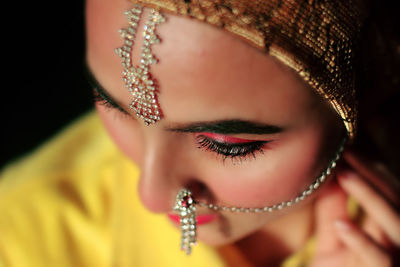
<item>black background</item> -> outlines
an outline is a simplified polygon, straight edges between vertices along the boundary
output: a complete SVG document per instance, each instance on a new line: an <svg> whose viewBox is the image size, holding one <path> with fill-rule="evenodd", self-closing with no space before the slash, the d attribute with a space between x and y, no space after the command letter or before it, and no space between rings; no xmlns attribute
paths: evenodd
<svg viewBox="0 0 400 267"><path fill-rule="evenodd" d="M84 1L77 0L71 1L33 1L15 2L3 9L2 26L3 31L2 42L2 82L0 111L1 119L0 168L37 147L83 113L92 108L91 91L84 74L85 45L84 14Z"/></svg>

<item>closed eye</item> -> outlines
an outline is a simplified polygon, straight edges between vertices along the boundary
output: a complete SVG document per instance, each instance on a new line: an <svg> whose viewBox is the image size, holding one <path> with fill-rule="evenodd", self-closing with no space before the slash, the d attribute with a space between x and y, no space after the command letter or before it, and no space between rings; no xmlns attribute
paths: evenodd
<svg viewBox="0 0 400 267"><path fill-rule="evenodd" d="M228 158L238 158L242 159L251 156L255 159L257 153L264 153L264 146L270 141L255 141L240 143L230 143L217 141L201 134L196 137L198 145L198 148L201 148L207 151L210 151L222 156L224 160Z"/></svg>
<svg viewBox="0 0 400 267"><path fill-rule="evenodd" d="M98 103L108 108L112 109L117 110L125 115L129 115L129 113L125 110L110 96L108 94L106 91L100 84L96 79L92 73L87 65L86 66L85 70L86 77L89 83L93 89L93 99L95 103Z"/></svg>

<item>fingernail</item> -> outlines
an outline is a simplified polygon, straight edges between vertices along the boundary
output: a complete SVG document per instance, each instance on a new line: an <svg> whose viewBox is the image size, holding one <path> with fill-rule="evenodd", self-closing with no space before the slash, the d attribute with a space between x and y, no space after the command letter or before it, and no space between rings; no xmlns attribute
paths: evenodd
<svg viewBox="0 0 400 267"><path fill-rule="evenodd" d="M356 173L350 170L346 171L343 171L340 175L338 180L340 185L344 186L348 184L353 184L354 182L352 181L356 181L357 175Z"/></svg>
<svg viewBox="0 0 400 267"><path fill-rule="evenodd" d="M334 223L337 230L342 231L349 231L351 228L350 224L347 222L343 220L339 219L336 219Z"/></svg>
<svg viewBox="0 0 400 267"><path fill-rule="evenodd" d="M345 170L341 172L340 177L346 179L352 179L350 178L354 177L354 172L350 170Z"/></svg>

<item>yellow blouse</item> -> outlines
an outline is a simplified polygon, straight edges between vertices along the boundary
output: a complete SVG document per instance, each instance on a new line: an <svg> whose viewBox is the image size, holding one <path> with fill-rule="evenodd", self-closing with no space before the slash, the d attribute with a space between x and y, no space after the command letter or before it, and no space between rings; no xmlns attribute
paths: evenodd
<svg viewBox="0 0 400 267"><path fill-rule="evenodd" d="M180 233L168 220L165 215L151 214L141 204L136 193L139 169L120 153L109 138L96 114L89 113L32 154L6 167L0 174L0 267L28 267L54 266L61 267L74 266L101 267L105 266L116 267L189 266L193 267L236 266L250 266L235 248L230 246L218 249L199 243L189 257L179 250ZM315 246L312 240L306 247L285 261L283 267L305 266L310 259Z"/></svg>

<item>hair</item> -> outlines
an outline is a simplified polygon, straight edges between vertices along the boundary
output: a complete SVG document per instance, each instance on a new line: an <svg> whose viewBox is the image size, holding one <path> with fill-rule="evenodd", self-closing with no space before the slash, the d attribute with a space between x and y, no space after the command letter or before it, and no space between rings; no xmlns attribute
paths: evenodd
<svg viewBox="0 0 400 267"><path fill-rule="evenodd" d="M359 54L356 68L357 70L357 77L356 81L358 89L359 109L359 130L355 145L360 150L369 157L382 159L395 174L400 178L400 172L398 148L400 148L400 128L398 125L398 120L400 113L398 110L398 102L400 98L400 22L398 19L398 9L395 1L384 1L372 0L367 2L370 10L361 33L361 37L359 45Z"/></svg>

